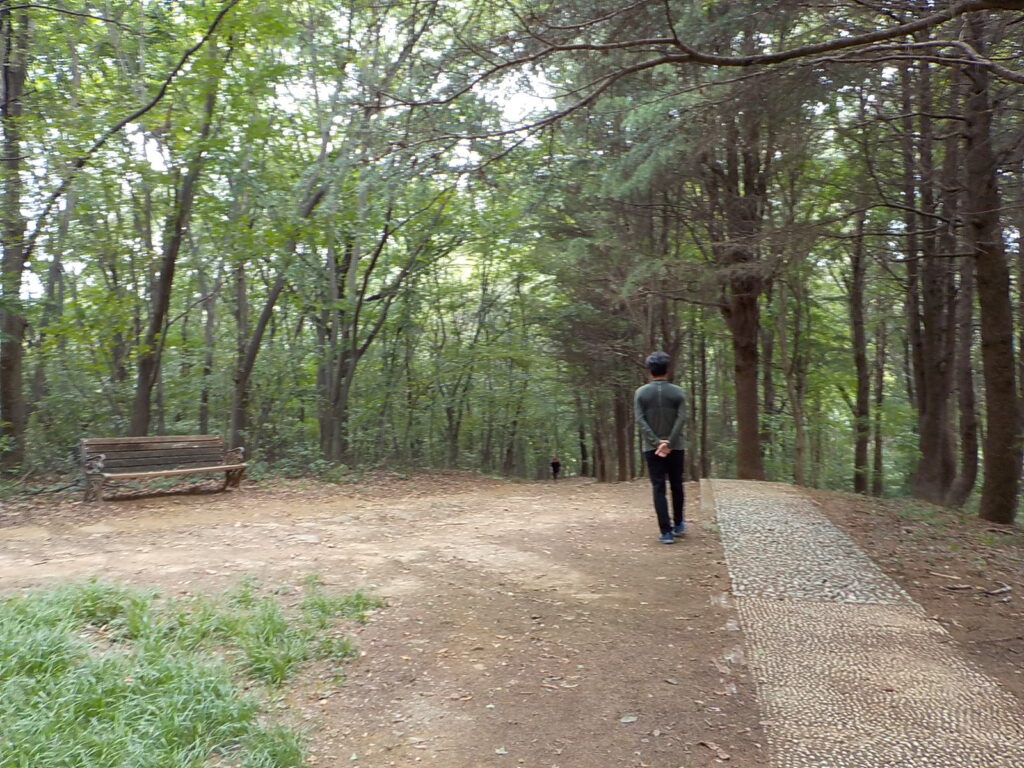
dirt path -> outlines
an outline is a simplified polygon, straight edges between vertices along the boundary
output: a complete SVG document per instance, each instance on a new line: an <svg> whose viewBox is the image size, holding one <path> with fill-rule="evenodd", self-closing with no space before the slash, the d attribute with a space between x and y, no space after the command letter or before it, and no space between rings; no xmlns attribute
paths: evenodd
<svg viewBox="0 0 1024 768"><path fill-rule="evenodd" d="M237 493L110 503L84 524L61 517L0 529L0 582L5 590L91 576L157 586L173 592L213 592L247 576L294 589L313 571L340 590L367 586L389 602L357 635L363 656L350 666L346 684L312 674L290 690L292 713L309 728L312 764L369 767L425 764L449 767L528 766L540 768L685 767L765 764L764 744L719 540L699 509L695 485L688 492L692 537L669 547L659 544L644 482L602 487L582 481L519 485L466 479L422 496L380 493L360 500L318 487L275 492L248 489Z"/></svg>

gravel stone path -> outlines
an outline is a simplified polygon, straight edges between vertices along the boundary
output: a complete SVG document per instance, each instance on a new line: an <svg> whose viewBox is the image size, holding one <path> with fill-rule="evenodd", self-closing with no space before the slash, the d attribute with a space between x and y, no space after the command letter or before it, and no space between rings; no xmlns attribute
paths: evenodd
<svg viewBox="0 0 1024 768"><path fill-rule="evenodd" d="M747 640L748 661L757 680L772 768L1019 768L1024 765L1024 707L994 681L968 664L948 634L840 530L818 512L816 505L791 486L770 483L702 480L702 493L711 495L732 581L732 593Z"/></svg>

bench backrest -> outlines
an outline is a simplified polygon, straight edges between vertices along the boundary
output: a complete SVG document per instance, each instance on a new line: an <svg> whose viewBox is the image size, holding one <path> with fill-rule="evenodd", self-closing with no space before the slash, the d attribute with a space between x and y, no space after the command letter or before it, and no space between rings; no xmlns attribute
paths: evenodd
<svg viewBox="0 0 1024 768"><path fill-rule="evenodd" d="M141 471L157 471L193 467L213 466L223 464L225 457L224 439L217 435L192 435L187 436L122 437L81 439L80 447L83 465L91 458L104 454L103 471L108 473Z"/></svg>

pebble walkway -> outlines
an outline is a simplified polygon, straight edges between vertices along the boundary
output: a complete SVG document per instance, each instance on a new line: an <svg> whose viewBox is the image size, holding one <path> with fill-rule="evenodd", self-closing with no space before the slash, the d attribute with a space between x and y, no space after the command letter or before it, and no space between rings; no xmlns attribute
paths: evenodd
<svg viewBox="0 0 1024 768"><path fill-rule="evenodd" d="M732 592L746 638L749 665L758 682L758 695L764 714L772 768L1021 768L1024 764L1024 709L1019 701L965 661L948 634L810 501L789 485L717 480L702 482L702 493L711 496L732 580Z"/></svg>

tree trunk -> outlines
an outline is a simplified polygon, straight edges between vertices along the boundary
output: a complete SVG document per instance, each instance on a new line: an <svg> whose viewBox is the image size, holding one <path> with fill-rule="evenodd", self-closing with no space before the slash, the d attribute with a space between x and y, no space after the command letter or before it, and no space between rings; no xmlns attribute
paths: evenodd
<svg viewBox="0 0 1024 768"><path fill-rule="evenodd" d="M163 337L169 308L177 259L188 228L205 154L205 143L211 133L217 86L213 84L207 94L204 103L202 123L193 157L189 162L176 197L177 205L169 223L159 272L155 280L149 324L139 354L137 380L128 434L132 436L145 436L150 427L152 389L158 378L164 343Z"/></svg>
<svg viewBox="0 0 1024 768"><path fill-rule="evenodd" d="M731 278L731 301L726 317L730 329L734 361L736 396L737 444L737 475L738 479L764 480L765 476L761 454L760 435L758 377L759 312L758 308L759 278L751 276Z"/></svg>
<svg viewBox="0 0 1024 768"><path fill-rule="evenodd" d="M64 316L64 280L63 257L75 199L73 194L69 191L59 221L58 232L47 273L43 313L39 323L39 336L37 342L40 351L32 380L29 408L33 411L40 408L48 393L48 379L46 357L43 351L48 327ZM59 340L62 350L66 345L66 338L60 335Z"/></svg>
<svg viewBox="0 0 1024 768"><path fill-rule="evenodd" d="M697 342L692 334L688 348L689 360L688 371L689 379L688 383L690 395L687 406L689 410L688 419L689 427L687 431L687 473L690 479L695 480L701 478L700 465L700 455L698 438L699 432L699 426L698 402L700 387L699 372L697 358Z"/></svg>
<svg viewBox="0 0 1024 768"><path fill-rule="evenodd" d="M768 451L770 456L772 451L776 426L774 418L776 411L776 397L774 374L774 362L775 344L774 327L770 323L761 325L760 333L761 339L761 373L763 396L761 417L762 423L760 441L763 451ZM771 307L773 300L773 291L769 283L769 289L765 292L767 305Z"/></svg>
<svg viewBox="0 0 1024 768"><path fill-rule="evenodd" d="M574 397L577 420L577 428L579 449L581 466L580 473L581 478L590 476L590 462L587 448L585 423L586 419L581 398L578 390L574 390Z"/></svg>
<svg viewBox="0 0 1024 768"><path fill-rule="evenodd" d="M286 264L294 254L298 245L298 239L292 236L287 243L284 252L284 262L274 282L271 286L251 335L246 335L242 329L243 322L239 322L239 340L235 372L230 422L231 447L245 447L247 440L247 418L250 395L250 382L259 350L277 302L287 283ZM299 207L298 216L300 220L307 220L328 191L327 184L315 185L315 180ZM244 265L240 265L236 274L236 285L243 295L239 297L244 299ZM247 310L239 300L236 311L240 313L246 309L244 324L248 329Z"/></svg>
<svg viewBox="0 0 1024 768"><path fill-rule="evenodd" d="M803 284L799 279L795 281L793 300L788 297L788 283L782 282L779 293L779 312L777 316L780 363L783 369L789 403L793 418L794 434L793 459L793 482L798 485L806 485L806 459L807 435L804 399L806 384L806 368L802 349L803 339L804 307ZM793 310L793 320L792 331L787 326L787 314L791 305Z"/></svg>
<svg viewBox="0 0 1024 768"><path fill-rule="evenodd" d="M0 17L0 118L3 134L0 168L2 175L2 212L2 263L0 267L0 470L10 470L22 465L25 458L25 434L28 412L24 394L23 361L26 324L21 299L21 285L26 264L24 239L27 223L22 210L23 181L22 176L23 154L21 125L24 111L22 99L28 69L29 17L24 11L17 14L5 9Z"/></svg>
<svg viewBox="0 0 1024 768"><path fill-rule="evenodd" d="M1024 205L1018 204L1016 212L1015 225L1020 235L1018 235L1016 260L1017 278L1017 326L1019 334L1017 354L1018 369L1017 373L1018 389L1022 418L1024 418L1024 235ZM1016 172L1017 176L1017 201L1024 201L1024 156L1019 161Z"/></svg>
<svg viewBox="0 0 1024 768"><path fill-rule="evenodd" d="M977 479L979 445L978 417L974 384L972 352L974 340L973 306L974 302L974 263L964 259L960 266L961 277L956 307L957 343L955 359L957 395L959 414L960 460L959 473L950 487L945 503L949 506L958 508L964 505L973 489Z"/></svg>
<svg viewBox="0 0 1024 768"><path fill-rule="evenodd" d="M989 91L989 72L980 65L964 66L969 86L965 107L966 129L966 171L965 218L975 261L979 303L986 418L984 453L984 479L979 513L982 518L994 522L1008 524L1015 520L1021 459L1020 422L1015 377L1013 338L1013 314L1009 288L1009 273L1000 218L1001 203L997 185L997 166L991 135L992 107ZM987 49L986 14L979 13L967 17L968 36L978 52L985 57Z"/></svg>
<svg viewBox="0 0 1024 768"><path fill-rule="evenodd" d="M924 231L920 239L922 260L920 275L922 324L920 337L919 372L919 461L913 476L914 496L936 504L943 503L956 473L955 454L950 426L949 407L953 382L952 347L951 341L952 291L949 258L940 254L935 222L931 216L922 216L920 228ZM930 73L927 62L920 64L919 170L920 208L925 214L936 214L935 185L932 152ZM948 195L956 186L956 152L947 154L943 177L947 217L955 216L955 206L950 205ZM955 240L948 231L943 235L941 244L948 253L955 249Z"/></svg>
<svg viewBox="0 0 1024 768"><path fill-rule="evenodd" d="M207 281L204 271L200 268L197 272L198 287L202 295L202 308L204 315L203 335L204 339L203 364L201 378L201 387L198 417L200 434L210 434L209 416L210 410L210 393L211 379L214 363L216 316L216 293Z"/></svg>
<svg viewBox="0 0 1024 768"><path fill-rule="evenodd" d="M874 422L872 487L871 488L872 495L880 497L883 493L884 487L884 474L883 451L884 444L883 429L883 419L884 389L886 353L886 326L884 318L877 324L875 336L874 392Z"/></svg>
<svg viewBox="0 0 1024 768"><path fill-rule="evenodd" d="M625 404L625 396L623 392L615 391L612 395L614 399L613 411L614 415L614 428L617 464L617 480L621 482L629 480L628 461L628 431L630 427L630 421L627 417L627 410Z"/></svg>
<svg viewBox="0 0 1024 768"><path fill-rule="evenodd" d="M865 309L866 259L864 249L865 213L858 214L851 258L851 278L849 290L849 299L851 330L856 377L856 390L853 413L854 421L854 460L853 489L855 493L867 494L868 489L868 450L870 435L870 416L869 409L870 387L870 374L867 361L867 343L865 325Z"/></svg>
<svg viewBox="0 0 1024 768"><path fill-rule="evenodd" d="M916 178L918 171L915 160L914 141L915 128L913 118L915 111L910 65L905 63L901 69L902 123L901 141L902 155L904 226L907 233L904 256L907 270L906 316L907 320L907 387L910 404L917 411L919 422L923 395L923 363L920 301L918 220L915 212L918 206Z"/></svg>
<svg viewBox="0 0 1024 768"><path fill-rule="evenodd" d="M707 354L705 331L702 323L702 327L699 345L700 349L699 357L700 361L700 461L701 478L710 478L712 465L709 444L708 421L708 404L709 396Z"/></svg>

